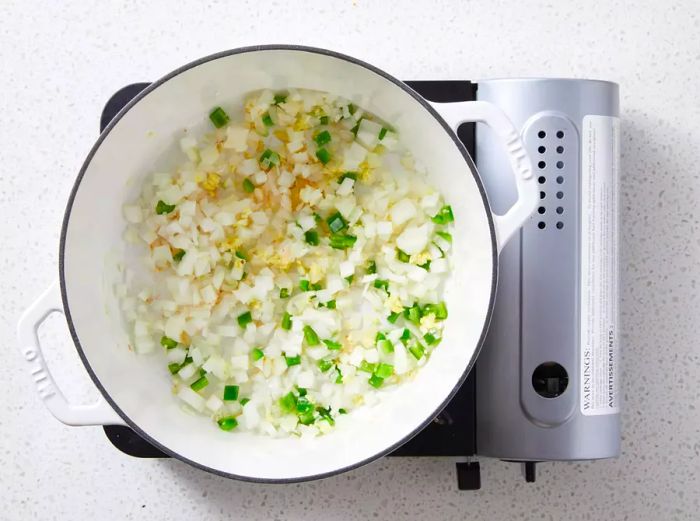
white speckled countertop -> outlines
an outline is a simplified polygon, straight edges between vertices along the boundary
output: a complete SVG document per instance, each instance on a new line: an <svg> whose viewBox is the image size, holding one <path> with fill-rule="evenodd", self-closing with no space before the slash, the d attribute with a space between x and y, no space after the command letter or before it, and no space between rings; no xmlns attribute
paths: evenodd
<svg viewBox="0 0 700 521"><path fill-rule="evenodd" d="M0 410L0 518L9 520L44 519L261 519L579 519L636 520L697 519L700 515L700 284L700 100L700 4L696 1L513 1L481 0L420 3L359 0L307 2L252 1L222 2L39 2L6 0L0 3L0 60L4 82L0 102L0 206L2 210L0 272L0 335L3 347L5 403ZM623 455L617 460L592 463L541 465L536 484L525 484L516 465L482 459L482 491L457 492L453 461L438 459L389 459L321 482L283 486L265 486L234 482L203 473L176 461L132 459L113 449L99 428L70 428L57 423L39 402L17 349L14 330L19 313L57 276L58 235L65 202L82 160L97 136L99 114L106 99L123 84L156 78L179 65L209 53L238 46L270 42L316 44L360 57L404 79L471 79L507 76L580 76L613 80L621 84L623 153L622 166L622 323L624 347ZM56 348L49 357L73 396L95 395L71 345L62 317L57 317L42 334Z"/></svg>

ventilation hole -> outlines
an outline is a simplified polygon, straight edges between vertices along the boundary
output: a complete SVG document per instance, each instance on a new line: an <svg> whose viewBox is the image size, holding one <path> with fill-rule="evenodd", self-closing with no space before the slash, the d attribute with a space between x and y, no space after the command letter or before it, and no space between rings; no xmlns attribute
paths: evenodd
<svg viewBox="0 0 700 521"><path fill-rule="evenodd" d="M546 195L546 193L542 191L540 193L540 199L545 199Z"/></svg>
<svg viewBox="0 0 700 521"><path fill-rule="evenodd" d="M562 214L564 210L563 207L557 207L556 209L556 213L558 214Z"/></svg>
<svg viewBox="0 0 700 521"><path fill-rule="evenodd" d="M544 176L540 176L538 179L539 184L544 184L546 182L546 178Z"/></svg>
<svg viewBox="0 0 700 521"><path fill-rule="evenodd" d="M563 192L560 191L556 193L556 198L558 199L562 199L564 195Z"/></svg>
<svg viewBox="0 0 700 521"><path fill-rule="evenodd" d="M539 163L538 161L538 168L540 169L544 169L546 167L546 163L544 161L540 161Z"/></svg>
<svg viewBox="0 0 700 521"><path fill-rule="evenodd" d="M562 154L564 150L564 147L562 146L557 146L556 148L556 152L560 154Z"/></svg>
<svg viewBox="0 0 700 521"><path fill-rule="evenodd" d="M562 229L564 226L563 222L560 221L556 223L556 228L558 229Z"/></svg>
<svg viewBox="0 0 700 521"><path fill-rule="evenodd" d="M546 137L546 132L543 130L542 130L538 132L538 136L541 140L542 139Z"/></svg>
<svg viewBox="0 0 700 521"><path fill-rule="evenodd" d="M545 222L540 221L538 224L538 228L540 229L544 229L546 226Z"/></svg>
<svg viewBox="0 0 700 521"><path fill-rule="evenodd" d="M557 138L562 139L564 136L564 132L560 130L558 132L557 130L556 136Z"/></svg>
<svg viewBox="0 0 700 521"><path fill-rule="evenodd" d="M558 184L562 184L564 182L564 178L562 176L558 176L556 179L556 181Z"/></svg>
<svg viewBox="0 0 700 521"><path fill-rule="evenodd" d="M546 151L546 147L542 146L540 146L538 147L538 151L540 154L544 154Z"/></svg>
<svg viewBox="0 0 700 521"><path fill-rule="evenodd" d="M538 210L539 214L544 214L546 211L545 207L539 207Z"/></svg>
<svg viewBox="0 0 700 521"><path fill-rule="evenodd" d="M562 169L564 165L565 164L561 161L559 161L556 163L556 167L559 169Z"/></svg>

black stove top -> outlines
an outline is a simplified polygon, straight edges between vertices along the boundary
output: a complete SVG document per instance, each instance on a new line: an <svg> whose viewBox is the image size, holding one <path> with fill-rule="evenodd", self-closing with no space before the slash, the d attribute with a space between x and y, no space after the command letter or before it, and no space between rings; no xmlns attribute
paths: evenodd
<svg viewBox="0 0 700 521"><path fill-rule="evenodd" d="M476 370L472 369L470 375L452 400L433 422L412 439L396 450L389 456L447 456L465 459L474 455L476 451L476 411L475 388ZM428 100L438 102L470 101L476 98L476 85L468 81L409 81L406 83ZM131 456L143 458L165 458L169 456L142 439L130 428L122 426L105 426L104 430L111 443L121 451ZM145 83L135 83L122 88L111 97L104 107L100 121L100 129L103 130L109 122L123 107L149 84ZM462 462L456 463L459 489L471 490L480 488L480 475L478 462ZM459 128L458 135L474 159L474 147L475 125L471 123L465 123Z"/></svg>

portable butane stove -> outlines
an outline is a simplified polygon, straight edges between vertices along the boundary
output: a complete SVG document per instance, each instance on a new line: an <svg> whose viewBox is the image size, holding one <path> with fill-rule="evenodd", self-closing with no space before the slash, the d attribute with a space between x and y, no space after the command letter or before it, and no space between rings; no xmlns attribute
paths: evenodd
<svg viewBox="0 0 700 521"><path fill-rule="evenodd" d="M618 456L620 448L618 309L618 254L619 96L617 84L599 81L558 79L505 79L481 81L411 81L407 83L428 100L438 102L485 100L500 106L520 130L538 175L541 202L537 211L501 252L496 306L488 335L476 365L458 393L433 423L391 455L396 456L444 456L456 458L459 489L472 490L481 486L478 456L522 462L527 482L535 480L535 462L602 459ZM516 191L504 153L487 128L469 123L461 126L457 134L476 161L494 211L501 214L516 200ZM137 458L169 457L124 426L104 426L108 439L121 451ZM149 84L140 82L121 89L107 102L101 117L102 130L124 105Z"/></svg>

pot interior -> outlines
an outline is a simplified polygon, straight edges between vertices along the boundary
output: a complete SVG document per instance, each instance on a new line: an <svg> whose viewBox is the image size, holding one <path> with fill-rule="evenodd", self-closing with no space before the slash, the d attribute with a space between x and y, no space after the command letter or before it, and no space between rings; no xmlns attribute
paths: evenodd
<svg viewBox="0 0 700 521"><path fill-rule="evenodd" d="M234 51L205 59L171 74L141 96L107 128L86 161L67 211L61 247L61 279L69 324L84 361L101 390L125 419L150 441L181 458L215 472L256 480L291 480L306 479L348 468L381 454L405 440L433 416L460 383L473 360L489 314L495 273L493 238L486 202L472 171L473 167L437 118L400 85L364 65L339 56L309 49L277 48ZM384 390L381 403L339 417L334 432L312 440L278 439L243 433L225 433L207 418L184 413L170 389L170 378L160 354L139 356L130 351L112 288L117 276L115 265L124 256L122 204L138 195L144 177L178 159L177 144L185 128L194 133L206 128L210 108L221 104L235 118L233 107L240 106L246 94L264 88L280 90L291 87L322 90L342 95L392 124L416 159L427 168L432 183L440 189L455 213L454 266L445 296L450 314L443 341L413 380L393 389Z"/></svg>

